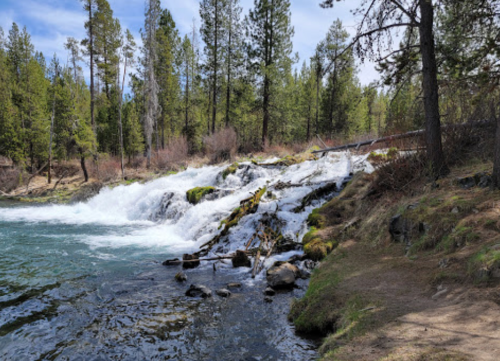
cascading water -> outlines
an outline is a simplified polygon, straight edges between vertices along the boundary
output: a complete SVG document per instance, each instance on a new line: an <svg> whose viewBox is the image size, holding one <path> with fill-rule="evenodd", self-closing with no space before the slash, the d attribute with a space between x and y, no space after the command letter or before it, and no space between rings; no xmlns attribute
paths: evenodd
<svg viewBox="0 0 500 361"><path fill-rule="evenodd" d="M276 214L283 237L298 243L306 230L305 221L311 210L323 201L318 200L298 213L293 212L307 194L327 183L336 182L339 186L354 168L371 168L364 157L349 157L345 155L333 155L287 167L265 167L244 163L224 179L221 174L225 167L215 166L192 169L147 183L104 189L88 202L71 205L32 206L0 204L0 246L3 251L0 257L0 360L78 360L109 359L128 360L151 359L190 360L307 360L315 358L314 345L294 335L292 326L287 323L286 314L290 298L300 296L304 290L300 289L278 296L273 304L265 304L262 299L263 275L253 280L248 276L248 269L232 269L229 264L218 263L216 273L209 264L188 272L188 283L201 283L213 288L222 286L231 281L241 281L244 287L228 299L194 300L183 296L187 286L175 283L172 276L179 270L163 267L158 263L167 258L197 251L199 247L220 233L220 222L256 190L263 187L272 192L263 197L256 212L243 217L213 252L228 253L242 248L267 214ZM194 206L186 200L186 190L211 185L218 190ZM286 259L298 251L292 251L267 260L267 265L278 259ZM294 187L275 187L288 182Z"/></svg>

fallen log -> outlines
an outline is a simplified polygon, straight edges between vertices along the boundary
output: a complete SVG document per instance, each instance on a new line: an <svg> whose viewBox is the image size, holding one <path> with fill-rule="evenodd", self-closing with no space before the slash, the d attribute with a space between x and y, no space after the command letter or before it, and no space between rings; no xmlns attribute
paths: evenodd
<svg viewBox="0 0 500 361"><path fill-rule="evenodd" d="M233 257L236 255L228 255L224 256L220 256L208 258L202 258L186 260L173 259L167 260L162 263L162 265L168 266L169 265L179 265L183 263L197 262L204 261L216 261L235 258ZM249 252L244 252L247 253Z"/></svg>
<svg viewBox="0 0 500 361"><path fill-rule="evenodd" d="M345 150L354 148L358 149L363 146L372 145L382 142L388 142L401 139L416 137L424 134L426 130L422 128L421 130L413 131L401 134L393 135L376 139L372 139L360 142L347 144L330 148L315 151L311 152L314 154ZM441 126L441 129L446 130L452 130L469 127L480 127L493 125L495 121L487 120L482 121L465 123L459 124L453 124Z"/></svg>

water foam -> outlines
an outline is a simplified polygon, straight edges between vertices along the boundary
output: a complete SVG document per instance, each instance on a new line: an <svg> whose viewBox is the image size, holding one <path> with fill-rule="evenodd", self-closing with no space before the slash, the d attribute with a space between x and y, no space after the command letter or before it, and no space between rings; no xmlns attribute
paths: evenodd
<svg viewBox="0 0 500 361"><path fill-rule="evenodd" d="M271 189L278 182L289 182L300 186L273 191L273 197L264 197L256 213L243 218L238 225L231 230L225 251L232 251L242 246L252 235L265 213L276 213L283 225L281 230L284 235L298 241L306 230L305 221L312 209L320 203L309 206L301 214L292 211L311 190L329 182L335 182L340 186L343 180L356 168L364 168L368 171L372 170L365 157L352 157L345 154L333 154L314 161L309 161L285 168L275 167L258 167L245 162L235 174L231 174L224 181L220 174L226 166L208 166L200 168L190 168L185 171L143 184L122 185L112 188L103 189L99 194L87 202L73 205L57 205L8 208L0 208L0 219L12 222L51 223L84 226L105 226L109 228L101 235L88 235L82 240L93 248L134 246L141 247L167 247L177 253L193 251L216 235L221 220L228 216L239 203L259 188L266 186ZM194 206L188 203L185 196L186 191L198 186L213 186L227 191L225 196L215 200L202 202ZM173 194L169 204L169 211L176 217L152 221L166 192Z"/></svg>

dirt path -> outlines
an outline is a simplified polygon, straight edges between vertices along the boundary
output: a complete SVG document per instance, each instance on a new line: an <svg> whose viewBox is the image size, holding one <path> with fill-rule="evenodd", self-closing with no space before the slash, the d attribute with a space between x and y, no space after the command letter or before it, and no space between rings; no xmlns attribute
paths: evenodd
<svg viewBox="0 0 500 361"><path fill-rule="evenodd" d="M369 311L374 326L362 336L352 339L337 351L333 360L423 360L460 360L495 361L500 359L500 306L491 300L500 296L499 287L479 288L465 288L459 284L451 282L428 282L436 273L438 260L433 257L412 261L402 256L399 245L393 246L390 253L385 250L378 255L376 251L350 240L341 246L347 255L338 266L343 268L344 277L337 290L344 295L357 294L371 300L375 306Z"/></svg>

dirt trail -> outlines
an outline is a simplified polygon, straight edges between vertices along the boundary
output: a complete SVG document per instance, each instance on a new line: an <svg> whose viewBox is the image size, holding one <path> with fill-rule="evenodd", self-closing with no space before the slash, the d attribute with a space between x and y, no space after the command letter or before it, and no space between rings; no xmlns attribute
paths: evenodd
<svg viewBox="0 0 500 361"><path fill-rule="evenodd" d="M386 249L383 254L350 240L341 246L347 255L340 263L346 273L338 289L339 293L347 295L355 293L374 301L375 308L370 311L376 325L381 327L375 327L362 336L349 341L341 350L335 360L461 360L496 361L500 359L500 306L492 300L500 298L500 287L478 288L467 288L455 283L430 283L429 278L436 272L438 260L433 257L412 261L401 255L401 250L398 245L391 247L392 255L388 255ZM443 350L442 358L437 357Z"/></svg>

